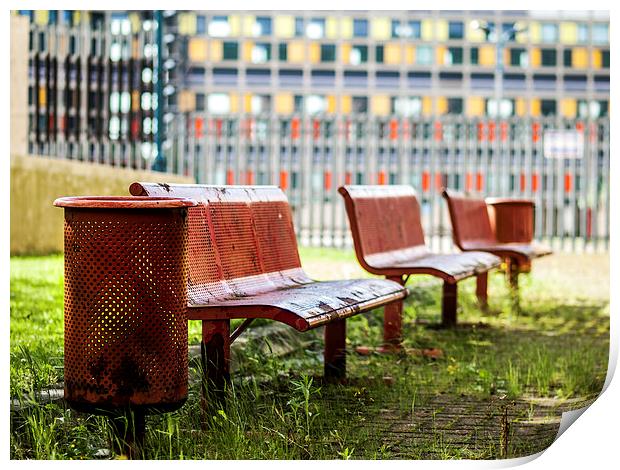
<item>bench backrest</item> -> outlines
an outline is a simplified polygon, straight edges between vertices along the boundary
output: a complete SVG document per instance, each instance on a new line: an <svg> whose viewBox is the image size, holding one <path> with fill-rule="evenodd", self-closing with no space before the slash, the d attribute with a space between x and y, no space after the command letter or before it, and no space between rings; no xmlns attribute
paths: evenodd
<svg viewBox="0 0 620 470"><path fill-rule="evenodd" d="M285 194L276 186L223 186L145 183L132 183L130 190L132 195L180 197L190 197L198 201L199 205L188 210L189 303L196 299L219 301L237 298L309 281L302 269L289 205Z"/></svg>
<svg viewBox="0 0 620 470"><path fill-rule="evenodd" d="M441 195L446 199L450 216L454 243L460 248L465 250L483 244L492 244L497 243L496 238L491 223L485 198L469 196L462 193L446 189L444 189Z"/></svg>
<svg viewBox="0 0 620 470"><path fill-rule="evenodd" d="M354 186L340 186L339 191L344 198L357 257L361 265L371 272L376 272L376 266L389 264L401 257L419 254L421 256L429 252L425 244L424 234L421 222L420 206L417 200L415 190L410 186L402 185L380 186Z"/></svg>

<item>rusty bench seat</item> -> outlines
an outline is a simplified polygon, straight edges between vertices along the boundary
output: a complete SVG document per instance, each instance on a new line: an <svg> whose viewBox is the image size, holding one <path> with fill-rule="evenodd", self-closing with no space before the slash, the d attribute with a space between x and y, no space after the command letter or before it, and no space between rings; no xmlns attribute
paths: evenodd
<svg viewBox="0 0 620 470"><path fill-rule="evenodd" d="M503 243L498 240L496 227L497 221L491 219L489 213L493 204L498 204L519 207L519 211L512 211L513 217L519 217L524 218L527 213L530 220L517 220L507 221L512 228L525 235L525 239L530 239L533 232L533 202L525 200L489 198L488 202L483 198L470 196L448 189L443 189L442 194L447 202L452 228L452 233L454 244L464 252L473 251L483 251L494 254L504 259L510 284L516 288L518 284L517 279L519 272L528 271L532 260L544 256L552 254L552 250L548 247L533 241L523 242ZM505 211L504 217L510 216L511 212Z"/></svg>
<svg viewBox="0 0 620 470"><path fill-rule="evenodd" d="M430 252L426 246L420 216L420 207L414 190L411 186L399 185L389 186L344 186L338 189L344 199L351 229L357 258L363 268L374 274L383 275L404 285L408 276L414 274L428 274L441 278L444 282L442 306L442 321L444 325L453 325L456 321L456 285L458 281L473 276L485 276L488 271L499 266L501 262L499 258L488 253L478 252L447 254L438 254ZM386 308L384 335L385 342L393 344L400 342L400 326L402 311L402 303ZM486 302L486 287L482 296Z"/></svg>
<svg viewBox="0 0 620 470"><path fill-rule="evenodd" d="M275 186L220 186L143 183L134 183L129 187L133 196L170 196L191 195L200 205L189 209L189 244L188 319L203 321L203 347L206 352L206 375L220 387L229 379L229 344L237 337L241 330L230 333L230 319L245 318L242 329L254 318L266 318L285 323L300 331L304 331L325 325L325 373L327 378L342 378L345 373L345 318L404 298L408 292L398 283L380 279L347 280L320 282L314 281L302 270L289 204L283 192Z"/></svg>

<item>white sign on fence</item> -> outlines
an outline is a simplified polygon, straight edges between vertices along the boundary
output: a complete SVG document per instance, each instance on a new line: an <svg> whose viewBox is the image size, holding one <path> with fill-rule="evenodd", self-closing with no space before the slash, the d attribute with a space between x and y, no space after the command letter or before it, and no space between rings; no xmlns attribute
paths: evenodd
<svg viewBox="0 0 620 470"><path fill-rule="evenodd" d="M584 142L583 133L575 130L545 130L543 142L544 144L544 158L567 159L579 159L583 158L584 150Z"/></svg>

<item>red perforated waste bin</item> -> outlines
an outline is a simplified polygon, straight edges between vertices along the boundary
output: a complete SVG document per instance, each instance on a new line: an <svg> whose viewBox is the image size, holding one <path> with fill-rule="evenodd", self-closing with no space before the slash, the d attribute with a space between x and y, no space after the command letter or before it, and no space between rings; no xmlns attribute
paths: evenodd
<svg viewBox="0 0 620 470"><path fill-rule="evenodd" d="M140 412L171 411L180 407L187 398L188 373L187 321L186 312L188 267L187 262L187 208L196 205L194 200L177 198L121 197L68 197L55 200L54 205L65 208L65 294L64 298L65 354L65 399L76 410L105 414L127 409Z"/></svg>

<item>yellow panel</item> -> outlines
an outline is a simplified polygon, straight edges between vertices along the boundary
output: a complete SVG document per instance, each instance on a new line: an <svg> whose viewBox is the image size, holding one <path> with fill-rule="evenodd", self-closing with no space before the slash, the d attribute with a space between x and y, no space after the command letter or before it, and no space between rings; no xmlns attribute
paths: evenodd
<svg viewBox="0 0 620 470"><path fill-rule="evenodd" d="M347 114L351 113L352 107L352 100L351 96L341 96L341 113L346 114Z"/></svg>
<svg viewBox="0 0 620 470"><path fill-rule="evenodd" d="M230 101L230 109L231 113L238 113L239 111L239 95L235 93L230 93L229 97Z"/></svg>
<svg viewBox="0 0 620 470"><path fill-rule="evenodd" d="M40 106L45 107L47 103L47 98L46 89L44 86L40 86L42 87L39 87L39 102Z"/></svg>
<svg viewBox="0 0 620 470"><path fill-rule="evenodd" d="M353 22L352 18L341 18L340 25L340 37L345 39L352 38L353 36Z"/></svg>
<svg viewBox="0 0 620 470"><path fill-rule="evenodd" d="M325 33L327 38L334 39L338 37L339 31L338 22L338 18L334 17L328 17L326 20L326 29Z"/></svg>
<svg viewBox="0 0 620 470"><path fill-rule="evenodd" d="M195 35L197 26L197 19L195 14L191 13L184 13L179 15L179 33L186 35Z"/></svg>
<svg viewBox="0 0 620 470"><path fill-rule="evenodd" d="M572 64L573 68L588 68L588 56L586 48L572 48Z"/></svg>
<svg viewBox="0 0 620 470"><path fill-rule="evenodd" d="M249 113L253 112L252 111L252 95L251 93L247 93L243 95L244 101L244 112Z"/></svg>
<svg viewBox="0 0 620 470"><path fill-rule="evenodd" d="M526 113L526 104L524 99L522 98L516 98L515 101L515 112L517 116L524 116Z"/></svg>
<svg viewBox="0 0 620 470"><path fill-rule="evenodd" d="M571 118L576 117L577 111L577 104L575 99L571 98L563 98L560 103L561 109L561 114L566 117Z"/></svg>
<svg viewBox="0 0 620 470"><path fill-rule="evenodd" d="M135 90L131 92L132 100L131 98L132 104L132 111L135 112L139 111L141 103L140 102L140 92L139 90Z"/></svg>
<svg viewBox="0 0 620 470"><path fill-rule="evenodd" d="M208 56L207 52L208 50L208 44L207 40L198 37L190 38L188 46L188 56L191 61L199 62L203 62L207 60Z"/></svg>
<svg viewBox="0 0 620 470"><path fill-rule="evenodd" d="M183 90L179 92L178 103L178 107L180 112L187 112L195 110L195 102L196 104L195 94L192 92L187 90Z"/></svg>
<svg viewBox="0 0 620 470"><path fill-rule="evenodd" d="M242 30L244 35L247 36L253 36L254 34L253 35L254 26L256 22L255 16L251 15L247 15L242 17Z"/></svg>
<svg viewBox="0 0 620 470"><path fill-rule="evenodd" d="M494 46L479 46L479 65L486 66L491 66L495 64L495 58L496 52Z"/></svg>
<svg viewBox="0 0 620 470"><path fill-rule="evenodd" d="M426 116L432 115L432 98L427 96L423 96L425 97L422 97L422 114Z"/></svg>
<svg viewBox="0 0 620 470"><path fill-rule="evenodd" d="M35 10L34 15L34 22L39 25L47 25L49 20L49 10Z"/></svg>
<svg viewBox="0 0 620 470"><path fill-rule="evenodd" d="M592 53L592 67L596 69L598 69L602 68L602 54L601 50L593 50Z"/></svg>
<svg viewBox="0 0 620 470"><path fill-rule="evenodd" d="M387 43L384 48L384 62L387 64L400 64L402 60L401 50L401 46L396 43Z"/></svg>
<svg viewBox="0 0 620 470"><path fill-rule="evenodd" d="M439 97L436 99L437 107L437 114L441 115L445 114L449 111L448 110L447 98L443 97Z"/></svg>
<svg viewBox="0 0 620 470"><path fill-rule="evenodd" d="M210 46L210 57L211 61L215 62L222 61L223 55L223 45L222 41L218 40L212 40Z"/></svg>
<svg viewBox="0 0 620 470"><path fill-rule="evenodd" d="M436 55L436 64L439 65L444 65L445 61L446 47L442 46L437 46L435 51Z"/></svg>
<svg viewBox="0 0 620 470"><path fill-rule="evenodd" d="M371 38L379 40L388 40L391 36L391 20L387 17L378 17L371 20Z"/></svg>
<svg viewBox="0 0 620 470"><path fill-rule="evenodd" d="M468 97L467 100L466 114L469 116L480 116L484 115L484 109L485 103L483 97Z"/></svg>
<svg viewBox="0 0 620 470"><path fill-rule="evenodd" d="M572 22L564 22L560 24L559 34L560 38L560 42L564 44L575 44L577 41L577 24Z"/></svg>
<svg viewBox="0 0 620 470"><path fill-rule="evenodd" d="M474 28L470 23L467 27L466 32L467 30L466 36L469 41L478 42L484 42L485 40L485 34L482 30Z"/></svg>
<svg viewBox="0 0 620 470"><path fill-rule="evenodd" d="M328 95L327 98L327 112L330 113L335 113L336 111L336 97L333 95Z"/></svg>
<svg viewBox="0 0 620 470"><path fill-rule="evenodd" d="M515 41L520 44L526 44L528 41L528 33L526 29L525 31L517 32L515 35Z"/></svg>
<svg viewBox="0 0 620 470"><path fill-rule="evenodd" d="M529 38L532 43L540 43L541 41L541 28L540 23L536 22L530 22L528 26L528 32Z"/></svg>
<svg viewBox="0 0 620 470"><path fill-rule="evenodd" d="M539 99L532 99L530 102L530 114L533 116L540 116L541 112L541 104Z"/></svg>
<svg viewBox="0 0 620 470"><path fill-rule="evenodd" d="M295 27L294 17L289 15L284 15L280 16L275 16L275 33L276 37L285 38L290 38L294 36Z"/></svg>
<svg viewBox="0 0 620 470"><path fill-rule="evenodd" d="M371 97L371 112L376 115L385 116L390 114L390 100L389 96L385 95L375 95Z"/></svg>
<svg viewBox="0 0 620 470"><path fill-rule="evenodd" d="M405 46L405 62L408 64L414 64L415 62L415 46L410 45L406 45L408 46Z"/></svg>
<svg viewBox="0 0 620 470"><path fill-rule="evenodd" d="M421 21L421 36L422 40L431 41L434 39L434 27L433 20L429 19L426 19Z"/></svg>
<svg viewBox="0 0 620 470"><path fill-rule="evenodd" d="M539 67L541 64L541 52L539 48L532 48L530 52L530 57L529 59L531 68L532 67Z"/></svg>
<svg viewBox="0 0 620 470"><path fill-rule="evenodd" d="M292 114L294 110L294 96L290 93L280 93L275 96L275 112L279 114Z"/></svg>
<svg viewBox="0 0 620 470"><path fill-rule="evenodd" d="M349 64L350 60L351 46L350 44L342 44L341 47L341 62L345 64Z"/></svg>
<svg viewBox="0 0 620 470"><path fill-rule="evenodd" d="M305 45L303 41L290 41L287 47L287 52L288 62L295 63L300 63L305 61L305 55L304 48L305 50Z"/></svg>
<svg viewBox="0 0 620 470"><path fill-rule="evenodd" d="M131 29L133 33L136 33L140 31L142 23L140 19L140 16L136 13L130 13L128 16L129 19L131 24Z"/></svg>
<svg viewBox="0 0 620 470"><path fill-rule="evenodd" d="M437 20L435 24L435 38L439 41L444 41L448 40L448 21L446 20Z"/></svg>
<svg viewBox="0 0 620 470"><path fill-rule="evenodd" d="M313 42L309 44L309 61L312 63L319 63L320 61L320 44Z"/></svg>
<svg viewBox="0 0 620 470"><path fill-rule="evenodd" d="M80 24L81 18L81 13L79 10L75 10L77 11L74 11L74 15L73 19L75 24ZM87 12L85 16L89 16Z"/></svg>
<svg viewBox="0 0 620 470"><path fill-rule="evenodd" d="M241 20L239 16L237 15L232 15L228 17L228 20L230 28L230 35L234 37L235 36L240 36L241 30Z"/></svg>
<svg viewBox="0 0 620 470"><path fill-rule="evenodd" d="M242 58L247 62L252 62L252 52L254 45L254 43L250 41L247 41L243 43L242 50Z"/></svg>

